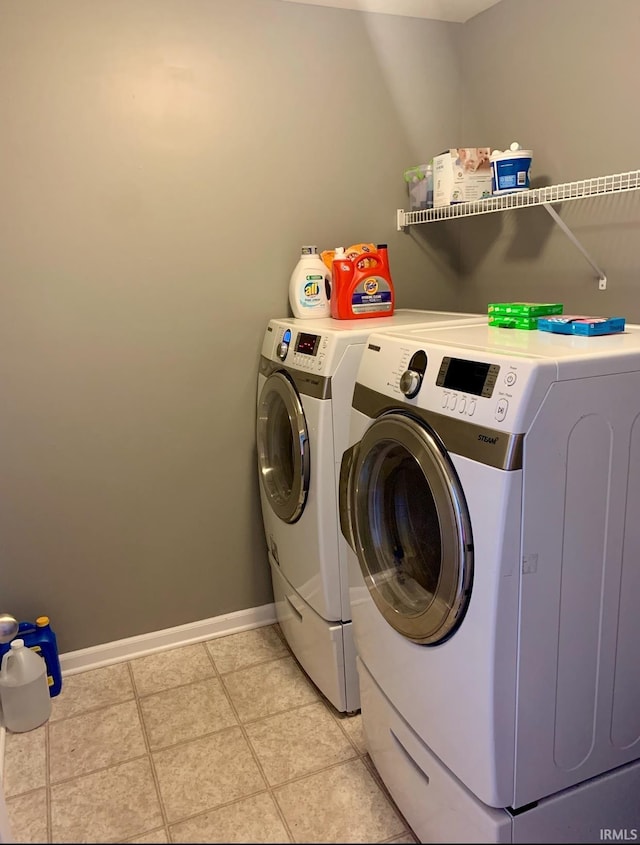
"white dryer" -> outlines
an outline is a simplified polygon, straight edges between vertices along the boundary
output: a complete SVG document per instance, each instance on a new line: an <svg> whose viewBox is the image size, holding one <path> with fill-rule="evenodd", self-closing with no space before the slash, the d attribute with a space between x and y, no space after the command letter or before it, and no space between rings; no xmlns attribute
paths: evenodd
<svg viewBox="0 0 640 845"><path fill-rule="evenodd" d="M359 361L367 337L373 330L384 331L430 324L486 322L487 316L399 309L390 317L350 320L285 318L270 320L265 332L258 374L256 438L262 512L271 568L277 617L285 637L309 677L338 710L350 712L360 708L349 608L346 545L338 526L338 476L341 457L347 445L351 400Z"/></svg>
<svg viewBox="0 0 640 845"><path fill-rule="evenodd" d="M640 828L640 664L637 657L640 622L640 326L628 326L623 334L588 338L483 326L430 327L402 334L372 334L363 353L355 385L348 447L343 457L340 482L340 523L348 543L350 598L366 735L375 765L421 841L599 841L599 828Z"/></svg>

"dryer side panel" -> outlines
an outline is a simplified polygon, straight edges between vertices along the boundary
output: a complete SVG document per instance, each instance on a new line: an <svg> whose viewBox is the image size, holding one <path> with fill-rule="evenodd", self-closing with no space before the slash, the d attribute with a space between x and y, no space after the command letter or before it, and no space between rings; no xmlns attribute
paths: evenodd
<svg viewBox="0 0 640 845"><path fill-rule="evenodd" d="M640 547L640 414L634 420L631 432L629 455L629 472L626 502L626 514L624 532L619 616L617 630L617 641L611 731L612 744L621 749L631 745L637 749L636 756L640 756L640 664L638 658L638 644L640 640L640 568L638 551Z"/></svg>
<svg viewBox="0 0 640 845"><path fill-rule="evenodd" d="M332 409L334 456L335 500L339 503L339 486L342 457L349 444L349 432L351 413L351 406L357 372L365 342L354 342L345 348L340 359L336 364L332 380ZM342 609L342 621L351 620L351 613L349 599L347 544L342 532L338 529L338 556L340 587L340 597Z"/></svg>
<svg viewBox="0 0 640 845"><path fill-rule="evenodd" d="M629 479L630 437L640 395L640 374L626 374L556 383L549 392L524 442L523 531L514 807L518 807L635 759L640 748L615 746L611 739L613 692L617 649L625 644L617 641L626 504ZM639 536L627 534L629 553L637 560L640 553Z"/></svg>

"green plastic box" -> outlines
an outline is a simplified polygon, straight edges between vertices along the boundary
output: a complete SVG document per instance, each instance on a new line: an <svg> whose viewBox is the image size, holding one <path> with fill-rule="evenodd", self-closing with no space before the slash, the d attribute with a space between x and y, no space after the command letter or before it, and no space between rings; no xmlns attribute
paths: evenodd
<svg viewBox="0 0 640 845"><path fill-rule="evenodd" d="M538 330L538 317L532 317L520 316L516 314L489 314L488 319L489 326L513 329L534 330Z"/></svg>
<svg viewBox="0 0 640 845"><path fill-rule="evenodd" d="M527 318L536 318L541 316L563 314L563 304L557 303L509 302L511 303L490 303L488 306L488 315L505 315L522 317Z"/></svg>

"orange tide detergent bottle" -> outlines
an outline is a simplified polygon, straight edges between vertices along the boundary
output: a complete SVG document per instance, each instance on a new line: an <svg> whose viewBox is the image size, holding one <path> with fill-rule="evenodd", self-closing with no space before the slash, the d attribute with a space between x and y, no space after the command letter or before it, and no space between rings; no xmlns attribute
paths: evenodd
<svg viewBox="0 0 640 845"><path fill-rule="evenodd" d="M360 253L352 257L347 256L334 259L332 266L332 289L330 301L330 310L332 318L349 320L353 319L389 316L393 315L395 304L395 292L389 269L387 244L378 244L375 250Z"/></svg>

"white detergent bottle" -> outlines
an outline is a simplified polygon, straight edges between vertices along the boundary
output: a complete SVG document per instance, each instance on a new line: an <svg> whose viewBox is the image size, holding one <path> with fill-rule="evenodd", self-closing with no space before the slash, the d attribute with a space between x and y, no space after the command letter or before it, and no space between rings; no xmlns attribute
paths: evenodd
<svg viewBox="0 0 640 845"><path fill-rule="evenodd" d="M291 275L289 286L289 300L293 316L297 318L321 318L330 316L330 271L319 255L317 246L302 246L300 258Z"/></svg>
<svg viewBox="0 0 640 845"><path fill-rule="evenodd" d="M10 650L3 655L0 671L0 697L5 727L11 732L25 732L34 729L48 720L51 713L51 700L47 680L47 668L44 659L33 650L25 646L24 641L19 638L11 642Z"/></svg>

